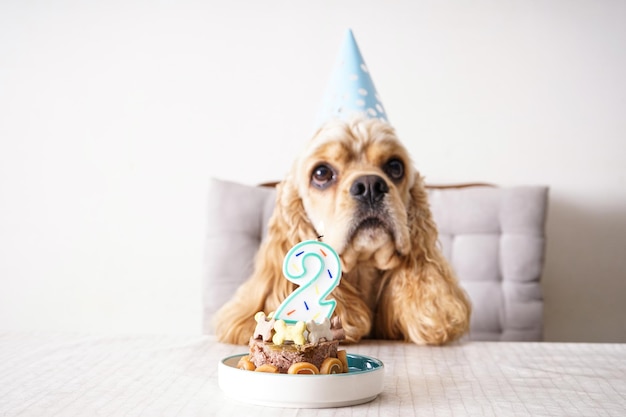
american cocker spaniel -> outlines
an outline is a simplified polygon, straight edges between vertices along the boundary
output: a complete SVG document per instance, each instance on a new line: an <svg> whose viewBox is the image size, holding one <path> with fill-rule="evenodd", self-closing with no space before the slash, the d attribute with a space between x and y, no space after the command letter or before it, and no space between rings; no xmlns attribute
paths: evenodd
<svg viewBox="0 0 626 417"><path fill-rule="evenodd" d="M329 122L316 133L287 176L277 187L276 206L268 227L268 233L258 252L253 274L218 312L214 320L218 341L246 345L255 328L254 316L258 311L273 312L295 288L283 275L283 260L288 251L297 243L323 236L322 240L336 250L340 257L343 275L340 284L330 295L337 303L335 313L341 318L347 342L357 342L363 338L399 339L421 344L442 344L457 339L468 330L471 307L469 301L439 249L437 230L432 218L422 177L415 169L407 152L388 123L375 119L357 119L347 122Z"/></svg>

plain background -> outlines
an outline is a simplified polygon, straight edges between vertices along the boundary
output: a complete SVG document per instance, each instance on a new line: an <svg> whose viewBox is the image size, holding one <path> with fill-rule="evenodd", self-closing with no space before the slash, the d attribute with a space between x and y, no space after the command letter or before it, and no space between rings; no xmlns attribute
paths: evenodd
<svg viewBox="0 0 626 417"><path fill-rule="evenodd" d="M605 0L503 1L275 1L117 1L97 2L6 0L0 2L0 331L84 331L122 333L198 333L201 328L201 285L208 178L213 177L251 184L283 178L293 158L311 134L318 106L346 28L352 28L392 124L414 157L414 162L430 184L484 181L501 185L548 185L550 189L546 261L543 278L546 341L626 341L626 2Z"/></svg>

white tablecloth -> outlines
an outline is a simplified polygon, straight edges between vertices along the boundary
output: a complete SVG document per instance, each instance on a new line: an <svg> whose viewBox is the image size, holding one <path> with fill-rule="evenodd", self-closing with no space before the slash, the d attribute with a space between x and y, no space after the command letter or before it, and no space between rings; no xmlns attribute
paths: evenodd
<svg viewBox="0 0 626 417"><path fill-rule="evenodd" d="M284 409L247 405L224 397L217 384L217 363L221 358L246 351L245 347L220 344L209 337L159 336L107 336L20 334L0 334L0 416L256 416L459 416L550 415L575 416L626 416L626 344L580 344L471 342L445 347L420 347L405 343L373 341L347 347L349 352L377 357L385 363L385 389L374 402L352 407L317 410Z"/></svg>

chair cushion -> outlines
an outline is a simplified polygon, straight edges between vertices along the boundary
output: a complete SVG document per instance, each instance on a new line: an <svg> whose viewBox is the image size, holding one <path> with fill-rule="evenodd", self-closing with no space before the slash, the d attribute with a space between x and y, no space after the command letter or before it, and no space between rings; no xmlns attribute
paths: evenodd
<svg viewBox="0 0 626 417"><path fill-rule="evenodd" d="M473 307L470 328L470 338L476 340L542 340L543 302L540 281L544 260L545 226L548 192L547 187L527 186L505 188L484 186L452 189L429 189L429 196L433 217L438 226L443 253L451 264L463 286L470 296Z"/></svg>
<svg viewBox="0 0 626 417"><path fill-rule="evenodd" d="M275 191L273 188L249 186L231 182L212 179L209 184L204 276L203 281L203 333L212 334L210 319L226 300L230 299L236 290L253 272L253 261L262 239L267 230L267 222L274 208Z"/></svg>
<svg viewBox="0 0 626 417"><path fill-rule="evenodd" d="M540 282L544 258L544 235L548 187L535 186L511 187L507 188L499 187L478 186L463 188L438 188L428 189L432 213L439 229L441 248L471 299L473 307L469 338L475 340L542 340L543 304ZM254 257L267 230L267 223L274 206L275 192L274 188L249 186L212 178L209 188L205 268L203 280L204 333L212 333L210 318L219 307L232 296L237 288L252 273Z"/></svg>

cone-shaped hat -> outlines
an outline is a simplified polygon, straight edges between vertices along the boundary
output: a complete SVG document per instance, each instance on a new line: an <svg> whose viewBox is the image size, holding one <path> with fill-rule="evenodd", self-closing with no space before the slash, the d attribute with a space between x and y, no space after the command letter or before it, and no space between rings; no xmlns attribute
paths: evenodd
<svg viewBox="0 0 626 417"><path fill-rule="evenodd" d="M317 126L333 119L347 120L357 116L369 118L377 118L388 121L384 108L374 85L368 69L364 61L352 32L348 29L323 100L321 109L318 115Z"/></svg>

